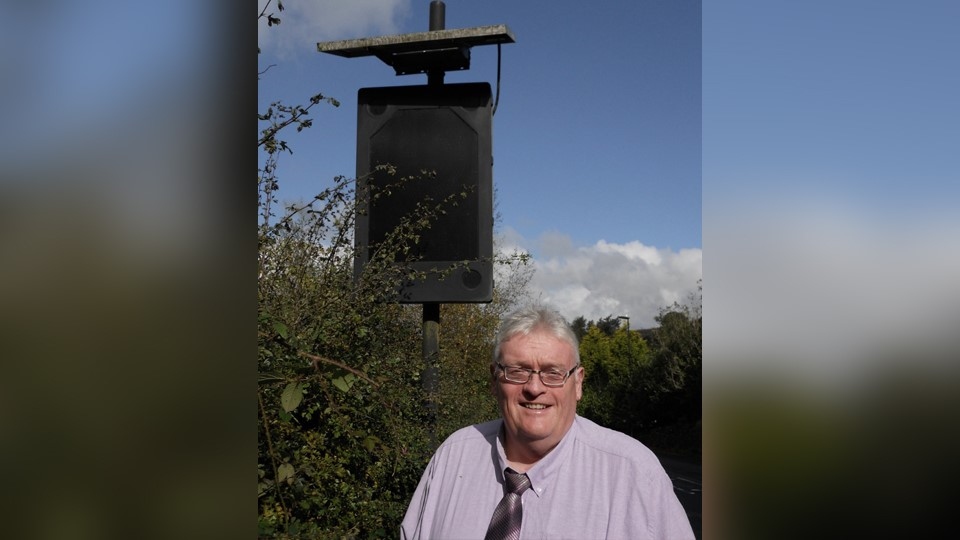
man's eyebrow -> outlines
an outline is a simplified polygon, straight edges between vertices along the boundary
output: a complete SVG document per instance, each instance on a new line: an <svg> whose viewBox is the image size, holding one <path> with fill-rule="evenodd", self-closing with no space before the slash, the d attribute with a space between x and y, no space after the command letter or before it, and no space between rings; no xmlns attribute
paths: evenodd
<svg viewBox="0 0 960 540"><path fill-rule="evenodd" d="M544 362L540 362L540 371L565 371L560 362L546 361ZM520 363L514 367L522 367L526 369L534 369L527 363Z"/></svg>

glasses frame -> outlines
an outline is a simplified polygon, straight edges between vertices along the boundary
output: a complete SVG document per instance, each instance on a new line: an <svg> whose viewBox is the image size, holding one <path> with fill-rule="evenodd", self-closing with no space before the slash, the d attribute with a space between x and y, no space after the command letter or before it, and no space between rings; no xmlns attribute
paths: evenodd
<svg viewBox="0 0 960 540"><path fill-rule="evenodd" d="M496 364L503 375L503 381L513 384L528 384L535 373L540 377L540 382L545 386L553 388L559 388L564 386L566 382L576 369L580 367L579 363L564 374L563 381L558 384L552 384L548 383L543 379L542 374L543 370L534 370L529 368L525 368L517 366L509 366L512 369L519 369L527 372L527 379L524 381L515 381L508 378L506 374L506 369L508 366L503 366L498 360Z"/></svg>

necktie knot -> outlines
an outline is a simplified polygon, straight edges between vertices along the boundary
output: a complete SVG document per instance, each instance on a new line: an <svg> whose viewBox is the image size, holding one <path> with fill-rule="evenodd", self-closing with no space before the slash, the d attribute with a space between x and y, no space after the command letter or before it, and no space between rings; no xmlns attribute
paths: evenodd
<svg viewBox="0 0 960 540"><path fill-rule="evenodd" d="M520 495L527 489L530 487L531 483L527 475L525 474L518 473L509 468L505 469L505 480L507 492Z"/></svg>

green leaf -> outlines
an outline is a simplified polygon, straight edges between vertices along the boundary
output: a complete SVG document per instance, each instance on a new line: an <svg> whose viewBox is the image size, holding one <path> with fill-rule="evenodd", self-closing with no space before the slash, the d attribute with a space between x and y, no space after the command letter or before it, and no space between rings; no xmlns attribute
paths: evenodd
<svg viewBox="0 0 960 540"><path fill-rule="evenodd" d="M273 327L276 332L284 339L287 339L288 335L288 329L286 325L281 322L274 322Z"/></svg>
<svg viewBox="0 0 960 540"><path fill-rule="evenodd" d="M349 373L341 377L338 377L332 380L334 386L343 392L348 392L356 380L357 379L355 375Z"/></svg>
<svg viewBox="0 0 960 540"><path fill-rule="evenodd" d="M292 412L302 402L304 385L300 382L291 382L285 388L281 396L281 404L285 412Z"/></svg>
<svg viewBox="0 0 960 540"><path fill-rule="evenodd" d="M377 444L382 444L382 441L377 437L373 435L369 435L363 440L363 445L368 452L373 452Z"/></svg>
<svg viewBox="0 0 960 540"><path fill-rule="evenodd" d="M287 463L283 463L278 467L277 474L277 482L281 482L285 480L292 480L295 473L295 469L291 464Z"/></svg>

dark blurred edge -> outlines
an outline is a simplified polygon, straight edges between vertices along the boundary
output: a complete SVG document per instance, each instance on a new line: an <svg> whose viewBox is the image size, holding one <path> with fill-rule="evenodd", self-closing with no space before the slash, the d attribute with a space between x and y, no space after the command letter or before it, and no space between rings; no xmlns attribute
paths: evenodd
<svg viewBox="0 0 960 540"><path fill-rule="evenodd" d="M824 387L802 386L782 376L774 380L751 374L736 382L714 379L706 404L707 414L704 461L704 538L937 538L952 527L952 493L960 472L957 457L960 453L960 386L955 359L952 365L942 364L940 369L917 368L908 364L890 371L876 367L873 373L864 373L860 388L848 388L845 395L833 395Z"/></svg>
<svg viewBox="0 0 960 540"><path fill-rule="evenodd" d="M254 36L249 14L225 0L186 10L181 17L203 17L203 68L142 98L142 106L118 110L100 126L91 126L85 136L50 150L36 163L6 163L0 183L0 246L3 250L0 339L3 375L0 379L0 461L7 495L1 513L6 538L249 538L255 525L255 438L256 270L252 175L253 150L243 126L249 126L256 89L253 76Z"/></svg>

